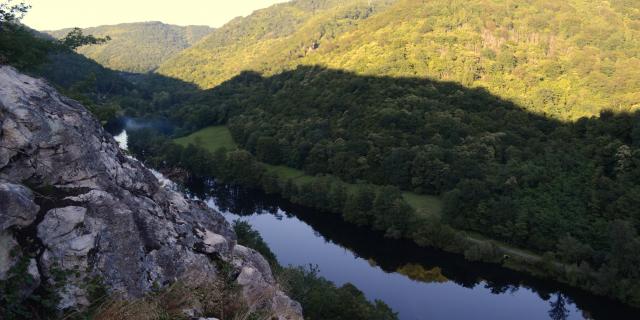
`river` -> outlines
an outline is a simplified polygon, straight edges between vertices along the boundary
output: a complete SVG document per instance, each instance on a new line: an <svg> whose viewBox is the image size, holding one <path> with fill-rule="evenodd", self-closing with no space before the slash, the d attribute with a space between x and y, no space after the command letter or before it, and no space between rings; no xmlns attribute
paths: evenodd
<svg viewBox="0 0 640 320"><path fill-rule="evenodd" d="M409 241L386 239L380 234L345 223L336 215L317 211L295 205L279 197L267 195L259 191L219 185L211 181L195 181L187 185L189 195L204 200L211 207L223 213L229 222L239 219L249 222L255 230L259 231L282 265L318 265L321 275L339 285L349 282L357 286L370 300L379 299L388 304L403 320L426 319L640 319L639 311L601 297L597 297L575 289L535 278L490 264L468 262L459 255L450 254L434 249L420 247ZM126 147L126 132L117 136L119 142Z"/></svg>

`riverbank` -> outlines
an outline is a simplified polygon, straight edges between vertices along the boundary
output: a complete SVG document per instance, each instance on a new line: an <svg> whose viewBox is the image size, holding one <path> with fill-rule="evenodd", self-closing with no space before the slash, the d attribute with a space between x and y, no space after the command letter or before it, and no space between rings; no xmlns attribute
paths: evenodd
<svg viewBox="0 0 640 320"><path fill-rule="evenodd" d="M232 150L239 149L238 145L234 142L230 133L226 126L211 126L195 132L187 136L178 138L172 141L184 147L193 144L206 150L213 153L221 149ZM314 184L319 179L339 180L339 178L329 175L319 177L308 175L304 171L280 165L279 166L261 163L266 168L267 172L274 175L281 186L291 181L299 188L306 184ZM405 202L414 209L416 215L424 217L440 218L442 211L442 200L439 196L417 194L412 192L402 191L402 197ZM471 243L478 245L494 244L501 251L510 256L531 262L538 262L543 260L542 256L536 253L519 248L514 247L502 242L486 238L478 234L471 234L458 230L455 231L463 235ZM341 181L349 194L354 195L358 189L358 185ZM380 189L383 187L370 185L373 189Z"/></svg>
<svg viewBox="0 0 640 320"><path fill-rule="evenodd" d="M234 150L240 148L233 140L227 126L211 126L195 132L187 136L174 139L174 142L186 148L190 144L196 145L212 153L223 148L227 150ZM422 195L411 192L403 191L402 194L404 200L415 210L421 214L440 216L442 209L442 201L438 196L428 195ZM306 183L313 183L316 177L307 174L303 171L297 169L279 165L273 165L262 163L270 174L274 174L281 183L290 180L299 187ZM358 185L350 183L343 182L348 192L353 193L357 191ZM331 179L340 180L338 178L330 175L325 175Z"/></svg>
<svg viewBox="0 0 640 320"><path fill-rule="evenodd" d="M301 266L281 265L276 256L262 237L247 221L236 220L232 223L239 244L256 250L266 258L279 282L294 299L302 304L305 317L309 319L355 319L378 320L398 320L398 315L381 300L368 301L363 292L351 283L337 285L321 276L317 266L311 265Z"/></svg>
<svg viewBox="0 0 640 320"><path fill-rule="evenodd" d="M200 199L204 199L208 205L224 214L228 221L240 220L249 223L264 239L282 265L319 265L319 274L337 285L352 283L363 292L370 301L382 300L399 314L400 319L439 319L458 320L474 318L491 319L513 319L534 320L547 318L549 312L564 314L566 320L637 319L638 312L623 305L550 280L545 280L507 269L495 264L466 261L462 255L449 253L430 247L420 247L410 240L384 238L383 234L347 223L339 216L294 204L276 195L268 195L257 189L249 189L217 183L211 180L191 179L186 184L191 192Z"/></svg>
<svg viewBox="0 0 640 320"><path fill-rule="evenodd" d="M388 238L407 238L422 246L436 247L449 252L461 254L469 261L479 261L498 264L510 269L528 273L537 277L550 279L583 289L598 295L609 295L630 305L635 305L633 301L602 290L598 285L598 275L577 265L565 265L556 260L552 254L541 255L454 229L441 221L437 213L420 214L408 203L400 190L394 187L359 184L351 185L331 176L308 176L290 168L269 166L257 161L249 152L239 149L229 151L225 148L217 149L212 145L207 146L213 153L200 146L208 140L206 136L196 139L185 139L181 141L186 147L152 133L141 133L134 141L133 151L146 161L150 161L154 167L183 167L196 176L214 177L225 183L241 185L252 188L259 188L270 194L277 194L294 203L340 215L345 221L381 232Z"/></svg>

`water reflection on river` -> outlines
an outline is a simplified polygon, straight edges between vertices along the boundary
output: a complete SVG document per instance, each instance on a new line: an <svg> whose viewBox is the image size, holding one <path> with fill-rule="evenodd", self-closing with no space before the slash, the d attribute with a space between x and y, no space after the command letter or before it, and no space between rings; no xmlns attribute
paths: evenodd
<svg viewBox="0 0 640 320"><path fill-rule="evenodd" d="M220 186L213 183L194 182L189 185L189 189L200 198L205 199L208 205L224 213L229 221L240 219L248 221L263 237L282 264L303 265L310 264L319 265L321 275L340 285L350 281L364 292L368 298L382 300L399 313L401 319L639 319L637 311L614 302L549 282L543 281L491 265L468 262L459 256L419 247L410 242L385 239L380 235L345 223L334 215L315 211L291 204L287 201L255 191Z"/></svg>
<svg viewBox="0 0 640 320"><path fill-rule="evenodd" d="M207 204L223 213L229 221L241 219L249 222L262 236L283 265L304 265L311 264L319 266L321 275L339 285L349 282L361 289L370 300L378 299L387 303L403 320L424 319L552 319L556 320L573 319L640 319L640 311L609 300L491 265L467 262L461 256L416 246L413 242L385 239L380 235L365 229L346 224L337 216L294 205L283 199L257 191L218 185L210 181L193 181L187 184L188 191L195 197L206 200ZM127 149L127 132L121 129L114 137L123 149Z"/></svg>

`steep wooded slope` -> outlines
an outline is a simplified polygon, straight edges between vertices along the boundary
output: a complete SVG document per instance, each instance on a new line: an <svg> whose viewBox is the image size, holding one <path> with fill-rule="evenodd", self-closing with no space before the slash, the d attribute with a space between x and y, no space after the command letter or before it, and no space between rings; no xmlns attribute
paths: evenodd
<svg viewBox="0 0 640 320"><path fill-rule="evenodd" d="M560 2L512 0L506 1L488 0L368 1L309 1L301 0L261 10L246 18L235 20L206 37L203 41L168 60L159 69L160 73L195 83L203 87L212 87L247 69L271 75L296 66L317 64L330 68L354 71L360 74L392 76L413 76L458 82L468 87L482 86L500 97L514 101L530 110L564 119L576 119L582 116L597 114L601 109L634 110L640 105L640 9L635 1L616 0L607 2L591 0L577 0ZM314 10L308 6L319 3L324 6Z"/></svg>
<svg viewBox="0 0 640 320"><path fill-rule="evenodd" d="M319 48L320 42L335 38L343 33L354 29L367 18L384 9L396 0L352 0L346 1L324 0L298 0L259 10L245 18L237 18L208 35L198 44L182 52L164 63L158 71L162 74L193 82L205 87L212 87L236 75L243 70L256 70L275 73L288 66L297 64L308 54Z"/></svg>
<svg viewBox="0 0 640 320"><path fill-rule="evenodd" d="M102 26L83 29L83 33L101 37L110 36L111 40L107 44L98 46L86 46L79 48L78 52L98 62L106 67L117 70L133 72L145 72L153 70L159 66L163 61L182 50L192 45L214 29L206 26L178 26L166 24L159 22L141 22ZM57 38L63 37L71 30L69 29L47 32Z"/></svg>

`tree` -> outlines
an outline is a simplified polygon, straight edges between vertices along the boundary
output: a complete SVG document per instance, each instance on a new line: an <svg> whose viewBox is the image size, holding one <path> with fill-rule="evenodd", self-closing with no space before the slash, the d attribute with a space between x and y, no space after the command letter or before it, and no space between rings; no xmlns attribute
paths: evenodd
<svg viewBox="0 0 640 320"><path fill-rule="evenodd" d="M343 183L339 181L332 181L332 182L328 197L329 201L328 208L329 206L329 211L338 213L342 211L345 205L348 196L347 189Z"/></svg>
<svg viewBox="0 0 640 320"><path fill-rule="evenodd" d="M82 29L78 28L73 28L65 37L60 40L60 45L71 50L75 50L80 47L87 45L96 45L103 44L111 40L111 36L107 36L103 38L98 38L91 35L84 35Z"/></svg>
<svg viewBox="0 0 640 320"><path fill-rule="evenodd" d="M569 235L558 241L557 250L562 260L571 263L578 263L589 258L592 254L592 250L590 246L583 244L573 237Z"/></svg>
<svg viewBox="0 0 640 320"><path fill-rule="evenodd" d="M568 319L569 313L569 311L567 310L565 298L562 294L557 294L557 297L555 303L554 301L550 302L551 308L548 313L551 319L556 320L564 320Z"/></svg>
<svg viewBox="0 0 640 320"><path fill-rule="evenodd" d="M609 224L609 235L611 244L611 248L607 258L610 266L616 269L621 276L626 277L635 278L640 277L640 271L637 266L640 265L640 257L638 257L638 252L640 252L640 238L638 237L638 233L631 223L627 221L615 220Z"/></svg>
<svg viewBox="0 0 640 320"><path fill-rule="evenodd" d="M385 158L383 162L383 168L387 181L391 184L406 189L410 188L411 184L411 166L414 156L410 151L405 148L394 148Z"/></svg>
<svg viewBox="0 0 640 320"><path fill-rule="evenodd" d="M376 196L371 187L367 186L360 186L357 190L354 195L349 196L345 204L343 218L348 222L363 226L370 225L373 221L372 211L373 207L373 203Z"/></svg>
<svg viewBox="0 0 640 320"><path fill-rule="evenodd" d="M263 166L256 162L255 158L248 152L243 150L237 150L228 152L226 162L226 171L224 173L229 183L252 187L257 186L261 180L265 170Z"/></svg>
<svg viewBox="0 0 640 320"><path fill-rule="evenodd" d="M263 176L262 178L261 185L263 190L268 194L280 194L282 190L281 189L278 180L278 176L275 172L271 171L266 171Z"/></svg>
<svg viewBox="0 0 640 320"><path fill-rule="evenodd" d="M256 146L256 156L258 159L271 164L278 164L281 159L280 147L276 139L270 137L262 136L257 139Z"/></svg>
<svg viewBox="0 0 640 320"><path fill-rule="evenodd" d="M395 212L398 204L397 201L402 199L400 189L392 186L384 186L377 193L374 201L373 201L374 229L381 230L385 230L393 224Z"/></svg>
<svg viewBox="0 0 640 320"><path fill-rule="evenodd" d="M12 4L14 2L11 0L0 3L0 30L2 30L3 25L7 23L15 23L20 21L28 11L32 7L24 3Z"/></svg>

